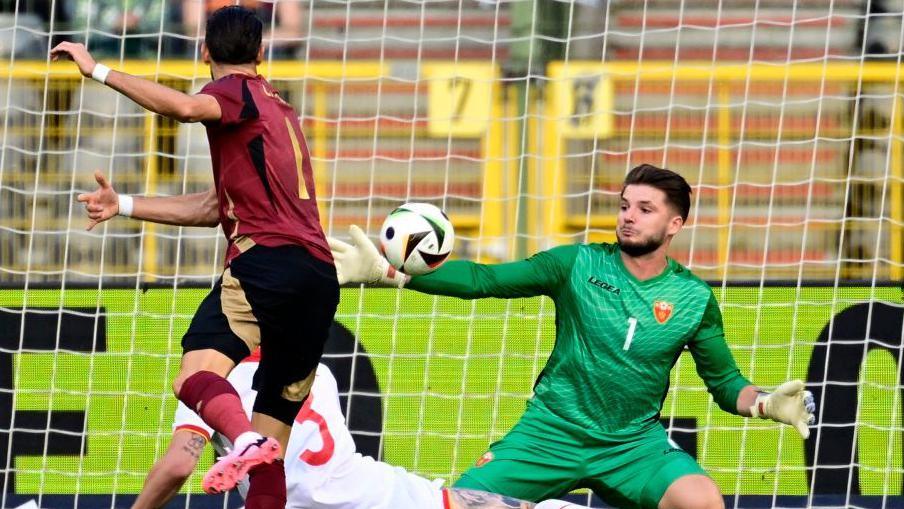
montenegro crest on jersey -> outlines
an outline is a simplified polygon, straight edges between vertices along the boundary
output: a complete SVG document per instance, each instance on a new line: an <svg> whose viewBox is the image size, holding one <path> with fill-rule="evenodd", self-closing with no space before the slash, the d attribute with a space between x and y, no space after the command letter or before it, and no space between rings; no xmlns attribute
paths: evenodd
<svg viewBox="0 0 904 509"><path fill-rule="evenodd" d="M490 451L486 451L475 463L475 467L480 467L488 463L494 459L494 454Z"/></svg>
<svg viewBox="0 0 904 509"><path fill-rule="evenodd" d="M673 309L673 304L666 301L658 300L654 301L653 308L654 315L658 323L663 324L669 319L672 313Z"/></svg>

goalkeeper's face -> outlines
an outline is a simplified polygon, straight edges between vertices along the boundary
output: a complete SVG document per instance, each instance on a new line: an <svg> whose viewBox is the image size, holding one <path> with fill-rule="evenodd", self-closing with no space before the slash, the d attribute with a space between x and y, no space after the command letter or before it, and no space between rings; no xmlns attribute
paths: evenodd
<svg viewBox="0 0 904 509"><path fill-rule="evenodd" d="M651 185L629 185L623 190L617 221L616 236L622 251L631 256L641 256L652 252L669 243L671 239L681 228L683 221L679 213L668 202L664 192L652 186Z"/></svg>

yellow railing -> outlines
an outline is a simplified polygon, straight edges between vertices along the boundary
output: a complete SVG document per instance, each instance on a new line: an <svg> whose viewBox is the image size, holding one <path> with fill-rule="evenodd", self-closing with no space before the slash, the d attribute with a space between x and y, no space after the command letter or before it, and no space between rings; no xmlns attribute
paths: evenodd
<svg viewBox="0 0 904 509"><path fill-rule="evenodd" d="M305 117L323 220L340 229L350 222L367 223L371 230L379 226L388 205L378 204L366 213L341 209L357 198L334 193L334 179L342 180L348 172L336 165L341 159L341 150L348 146L355 150L368 149L376 154L386 146L398 148L398 139L410 136L409 155L413 172L417 172L416 148L427 136L418 125L420 115L416 110L407 123L402 115L378 111L361 115L338 107L346 97L344 87L357 85L378 88L377 83L406 86L406 80L392 78L388 62L347 61L343 62L275 62L262 65L258 70L280 88L296 94L291 100ZM450 144L463 138L479 150L473 160L483 168L469 187L479 192L471 200L476 206L460 209L453 205L448 210L460 234L472 239L470 252L484 259L497 251L483 247L483 239L500 240L504 234L503 214L505 185L500 181L505 177L501 90L492 66L491 89L487 110L492 120L483 132L468 136L451 136ZM17 61L0 71L0 80L47 91L28 116L30 121L22 124L10 123L9 132L32 140L31 148L36 152L41 138L63 140L76 134L61 122L47 121L59 113L75 115L82 79L72 63ZM117 130L139 140L143 161L139 166L117 172L116 182L142 193L170 192L186 179L189 190L210 181L207 174L187 173L181 177L172 171L173 160L181 156L173 152L180 129L170 122L152 114L132 115L120 123ZM177 235L172 227L124 222L108 223L112 231L140 236L140 267L130 267L129 263L106 259L104 273L126 273L140 271L149 280L173 273L173 256L161 256L163 237ZM190 91L209 79L209 68L197 61L127 61L118 64L107 62L112 68L156 80L181 90ZM86 174L95 168L71 168L51 162L36 162L37 168L7 168L6 178L31 179L47 182L67 183L71 180L87 184ZM59 263L47 265L15 259L15 247L0 251L0 257L15 270L24 270L29 262L32 270L59 270ZM110 135L111 127L81 126L81 135L105 137ZM14 219L18 229L36 228L34 218L23 217ZM380 184L394 177L381 175L379 163L375 163L370 178ZM382 131L379 121L395 117L396 123ZM66 224L68 217L58 217L50 228L57 229ZM194 272L209 273L210 263L202 263ZM430 83L414 86L413 93L426 91ZM64 146L67 142L58 140L55 145ZM106 93L95 89L85 93ZM215 244L210 244L207 249L216 250Z"/></svg>
<svg viewBox="0 0 904 509"><path fill-rule="evenodd" d="M394 198L345 195L332 190L348 176L339 149L350 145L375 152L385 147L398 149L409 176L428 163L416 159L415 149L423 145L448 149L461 142L474 149L464 162L450 157L445 170L453 175L466 166L480 167L465 196L448 210L469 248L460 254L487 260L510 259L517 233L530 240L527 251L578 240L608 240L613 238L618 185L629 166L643 162L666 164L683 173L697 187L691 224L697 227L692 261L711 279L757 276L769 258L755 258L769 245L769 227L788 238L808 238L792 247L801 256L777 259L778 268L764 277L793 277L805 258L818 266L820 253L857 259L845 249L879 249L862 259L889 257L878 277L901 278L904 273L904 122L900 98L888 104L888 124L867 125L848 111L863 88L887 86L899 94L900 69L894 63L711 64L560 62L549 65L547 87L528 86L524 112L520 113L516 86L502 80L495 65L424 62L422 68L440 68L414 82L394 77L388 62L349 61L341 62L273 62L260 66L261 73L288 91L306 121L323 218L329 228L366 220L372 231ZM10 135L47 139L41 146L66 151L72 132L55 115L73 111L81 78L71 63L16 61L0 70L0 81L25 83L44 93L41 111L30 113L33 122L7 126ZM146 193L169 192L178 176L171 171L177 127L151 114L124 116L119 129L135 133L145 160L138 166L115 177ZM208 67L197 61L128 61L110 66L188 91L208 78ZM422 94L439 84L450 91L459 78L488 86L460 108L479 120L438 118L429 99L404 96ZM401 110L380 111L346 126L348 87L369 83L386 103L381 82L397 87ZM141 271L147 279L171 273L161 245L173 229L148 225L143 231ZM860 137L888 142L888 166L869 178L850 178L849 165L858 158ZM863 220L845 220L845 207L877 190L885 192L885 209ZM46 161L34 181L66 182L94 167L67 170ZM744 211L758 207L757 197L741 204L743 187L770 190L760 205L765 226L745 223ZM781 160L783 150L812 145L812 161L797 161L790 170ZM741 149L765 148L771 160L750 165L742 158ZM360 184L386 181L376 154ZM782 213L818 202L823 216L782 217ZM103 137L110 128L85 122L81 127L82 135ZM870 277L870 266L846 266L841 277ZM803 277L832 277L837 264L827 264ZM5 218L18 231L33 226L35 218ZM795 181L810 189L797 195L776 193L776 188L792 187ZM824 146L844 156L843 160L819 161ZM880 241L877 248L857 235L874 230ZM816 181L824 183L826 197L812 198ZM190 187L210 177L186 174ZM363 198L374 205L364 212L354 208ZM673 161L671 150L685 150L684 161ZM6 168L4 180L16 179L15 168ZM379 123L392 116L397 123L385 128ZM0 247L5 264L13 252ZM855 184L835 201L838 189ZM111 271L129 270L107 261ZM728 268L748 264L748 272ZM805 109L816 100L818 108Z"/></svg>
<svg viewBox="0 0 904 509"><path fill-rule="evenodd" d="M818 235L837 245L812 248L848 257L840 243L855 243L858 229L878 228L879 246L854 246L869 251L861 267L852 264L842 272L841 277L872 277L871 258L888 256L891 263L880 265L879 278L900 278L904 272L904 210L902 170L902 110L899 99L888 103L888 125L872 125L853 117L857 94L865 88L887 86L900 98L901 69L894 63L731 64L654 62L610 63L569 61L550 64L548 72L552 85L546 101L544 139L540 157L545 188L538 204L543 218L536 230L555 238L554 243L566 242L583 232L593 238L612 239L616 207L595 207L585 213L567 205L577 194L566 185L590 170L588 190L593 196L596 181L616 187L629 165L609 168L595 161L577 171L565 162L577 158L569 146L583 139L593 140L592 150L607 154L625 154L630 166L644 162L669 165L716 196L694 202L707 208L693 219L706 230L717 230L710 244L716 255L703 264L712 266L706 276L721 279L727 276L741 231L736 200L739 187L758 178L747 175L739 152L758 143L775 151L771 179L781 185L791 185L779 156L789 147L813 145L809 176L801 175L800 182L818 180L839 188L837 218L802 217L782 232L792 236ZM866 221L844 221L845 207L863 198L842 193L849 180L847 159L857 160L859 150L857 140L874 137L887 143L888 168L879 168L871 174L878 201L887 187L886 211L878 210L873 227ZM816 158L821 146L830 146L839 139L849 144L836 149L845 156L833 174L824 172ZM587 94L594 104L581 110L574 97L561 101L561 89L578 90L577 80L596 78L597 90ZM669 161L669 146L698 147L700 165L689 166ZM653 110L647 103L658 94L670 100L659 109L661 120L652 128L636 120ZM583 132L562 126L580 110L589 117L598 117ZM795 277L798 268L791 259L781 277ZM773 107L763 104L762 87L772 90ZM777 207L761 210L765 223L770 225ZM833 277L834 264L818 271L820 277ZM643 154L662 152L658 160L643 160ZM800 87L809 87L812 96L795 95ZM799 260L806 257L810 246L801 244ZM750 250L769 248L766 244L751 242ZM812 119L796 111L809 105ZM801 206L807 206L807 193L800 194ZM715 150L715 157L708 161L707 149ZM759 269L753 267L747 272L755 278ZM659 86L659 91L651 94L643 90ZM624 97L616 99L614 90L621 90ZM682 118L699 121L688 126ZM836 232L812 234L827 228ZM872 203L864 208L875 208L882 203ZM759 127L755 120L768 120Z"/></svg>
<svg viewBox="0 0 904 509"><path fill-rule="evenodd" d="M895 106L893 111L890 174L892 178L890 185L890 218L892 222L889 244L890 248L890 257L892 264L890 271L890 278L899 281L904 279L904 230L904 102L899 95L894 102Z"/></svg>

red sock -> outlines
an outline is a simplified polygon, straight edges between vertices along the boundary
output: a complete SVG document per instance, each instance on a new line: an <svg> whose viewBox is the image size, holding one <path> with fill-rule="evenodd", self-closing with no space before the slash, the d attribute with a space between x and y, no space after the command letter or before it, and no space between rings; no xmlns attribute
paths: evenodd
<svg viewBox="0 0 904 509"><path fill-rule="evenodd" d="M245 501L245 509L285 509L287 500L286 487L286 481L283 460L276 460L269 464L261 464L254 467L249 471L250 486Z"/></svg>
<svg viewBox="0 0 904 509"><path fill-rule="evenodd" d="M209 371L199 371L186 379L182 385L178 398L191 409L195 410L208 425L234 442L237 437L244 432L252 430L251 424L246 415L239 396L231 384L224 377Z"/></svg>

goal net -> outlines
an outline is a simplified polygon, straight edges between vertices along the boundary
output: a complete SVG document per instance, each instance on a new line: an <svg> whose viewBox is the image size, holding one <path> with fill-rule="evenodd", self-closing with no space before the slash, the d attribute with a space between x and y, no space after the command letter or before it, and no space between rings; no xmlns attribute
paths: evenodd
<svg viewBox="0 0 904 509"><path fill-rule="evenodd" d="M904 338L904 96L901 89L904 3L898 0L577 0L384 0L249 1L266 26L266 57L259 70L299 112L313 165L322 222L328 234L344 239L354 223L374 237L389 210L408 201L434 202L448 212L456 228L455 257L489 263L511 261L560 244L613 241L621 180L629 169L644 162L677 170L694 186L689 222L672 244L672 256L711 283L724 313L727 338L743 374L768 389L788 379L804 379L817 398L818 419L807 442L788 427L732 416L716 408L686 354L678 358L661 416L671 436L713 476L731 507L901 507L904 472L901 369ZM180 341L195 309L222 269L224 237L219 229L175 227L116 218L90 230L76 195L94 188L93 172L100 169L123 194L170 195L202 191L213 183L204 127L154 116L110 89L79 76L71 63L49 63L48 48L64 39L86 42L100 62L194 94L210 80L199 38L208 10L232 1L3 0L0 4L0 394L0 507L121 507L132 503L150 466L168 446L175 400L169 387L179 367ZM349 425L362 451L425 476L454 481L516 422L553 345L555 308L549 299L462 301L396 290L344 288L326 361L338 375ZM237 507L237 497L207 497L196 474L173 504L179 507ZM589 492L576 492L573 499L602 506Z"/></svg>

